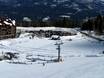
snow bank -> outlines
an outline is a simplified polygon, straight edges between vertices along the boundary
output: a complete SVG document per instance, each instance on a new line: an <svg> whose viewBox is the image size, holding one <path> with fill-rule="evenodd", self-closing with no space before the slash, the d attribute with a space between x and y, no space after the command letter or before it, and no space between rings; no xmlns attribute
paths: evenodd
<svg viewBox="0 0 104 78"><path fill-rule="evenodd" d="M75 29L71 28L66 28L54 27L17 27L17 30L26 31L37 31L42 30L46 31L47 30L60 31L73 32L77 32Z"/></svg>

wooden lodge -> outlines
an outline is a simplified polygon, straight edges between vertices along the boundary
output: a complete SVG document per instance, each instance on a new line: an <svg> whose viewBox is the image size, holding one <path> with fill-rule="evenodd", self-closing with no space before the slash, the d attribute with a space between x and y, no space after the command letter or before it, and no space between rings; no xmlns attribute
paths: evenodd
<svg viewBox="0 0 104 78"><path fill-rule="evenodd" d="M8 18L0 18L0 39L14 38L16 35L16 31L15 20L12 20Z"/></svg>

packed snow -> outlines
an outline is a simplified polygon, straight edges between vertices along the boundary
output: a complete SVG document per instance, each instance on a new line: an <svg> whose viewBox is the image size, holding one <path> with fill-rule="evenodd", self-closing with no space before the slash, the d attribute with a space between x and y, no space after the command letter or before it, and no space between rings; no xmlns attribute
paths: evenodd
<svg viewBox="0 0 104 78"><path fill-rule="evenodd" d="M25 33L21 34L19 38L12 39L0 40L0 50L1 54L7 52L19 53L18 58L18 59L0 61L0 69L1 67L0 73L0 77L3 78L104 78L104 53L103 55L104 47L104 43L87 37L78 32L77 35L69 36L62 36L61 39L62 43L63 41L63 45L61 45L61 55L62 61L58 62L54 62L50 60L57 59L57 46L54 44L59 40L51 40L48 38L41 38L35 37L32 39L30 39L30 33ZM32 61L28 59L33 59L31 58L35 58L35 61ZM17 64L15 63L18 62L23 62L19 64Z"/></svg>

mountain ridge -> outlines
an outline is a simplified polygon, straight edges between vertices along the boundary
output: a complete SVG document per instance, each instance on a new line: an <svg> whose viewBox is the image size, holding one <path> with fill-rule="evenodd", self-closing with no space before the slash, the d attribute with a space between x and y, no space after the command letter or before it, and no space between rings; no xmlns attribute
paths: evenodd
<svg viewBox="0 0 104 78"><path fill-rule="evenodd" d="M18 20L22 19L24 17L29 17L33 19L41 19L48 16L51 18L57 18L63 15L69 16L73 19L83 19L87 17L92 17L98 15L100 13L104 15L104 10L103 12L104 6L104 1L102 0L12 0L14 1L10 0L0 0L0 16L8 16L14 18L16 18Z"/></svg>

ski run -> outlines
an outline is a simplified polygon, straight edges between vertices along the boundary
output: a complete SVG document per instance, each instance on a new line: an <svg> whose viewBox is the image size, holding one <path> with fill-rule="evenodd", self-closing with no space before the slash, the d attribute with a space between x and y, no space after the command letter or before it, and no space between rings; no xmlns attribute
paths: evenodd
<svg viewBox="0 0 104 78"><path fill-rule="evenodd" d="M35 37L32 39L30 39L30 33L22 33L19 38L9 39L4 40L0 40L0 55L1 55L6 52L9 52L18 53L18 59L6 60L4 60L0 61L0 78L104 78L104 53L103 55L104 49L104 41L100 42L91 38L89 38L85 36L73 29L67 29L61 28L63 29L55 28L37 28L33 30L36 30L44 29L49 30L57 30L66 31L77 32L77 35L69 36L61 36L61 41L64 43L60 46L61 48L60 54L61 58L61 61L59 62L54 62L51 60L56 59L57 59L57 45L54 44L58 41L56 40L50 40L49 38L45 38L41 37L42 38ZM23 31L28 30L32 30L34 29L32 28L23 28L19 27L18 29L20 29Z"/></svg>

